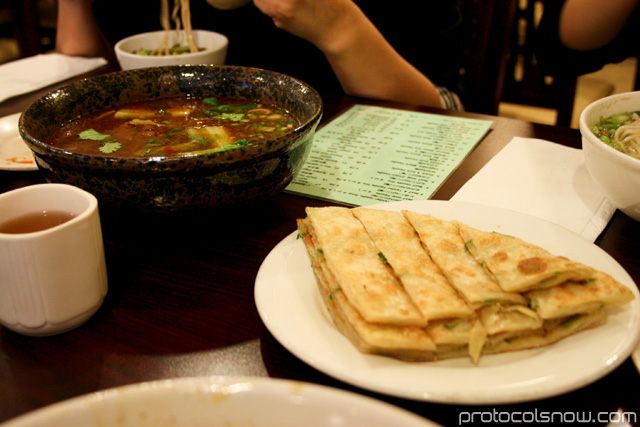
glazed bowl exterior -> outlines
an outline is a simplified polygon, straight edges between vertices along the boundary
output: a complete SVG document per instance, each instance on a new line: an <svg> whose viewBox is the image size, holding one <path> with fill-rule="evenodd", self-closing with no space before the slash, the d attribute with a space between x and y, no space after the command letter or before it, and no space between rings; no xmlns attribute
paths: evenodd
<svg viewBox="0 0 640 427"><path fill-rule="evenodd" d="M79 81L47 94L28 107L20 117L19 132L33 153L38 167L48 181L75 185L95 195L103 206L120 209L129 208L139 212L175 212L200 211L221 206L239 206L255 200L269 198L281 192L299 171L306 158L323 111L321 98L312 87L292 77L262 69L228 66L174 66L121 71ZM214 153L181 157L120 158L79 154L51 146L47 141L63 125L81 116L124 103L149 99L182 96L204 96L235 97L267 102L283 107L298 118L300 125L288 134L265 142Z"/></svg>
<svg viewBox="0 0 640 427"><path fill-rule="evenodd" d="M225 64L228 47L228 38L224 35L216 32L203 30L193 30L192 32L195 43L204 50L199 52L176 55L141 55L133 53L141 49L153 50L161 46L166 36L170 47L176 44L186 45L186 38L184 30L180 31L158 31L143 33L131 36L117 42L114 48L120 66L123 70L161 66L186 65L221 65Z"/></svg>
<svg viewBox="0 0 640 427"><path fill-rule="evenodd" d="M601 118L625 112L640 111L640 92L630 92L610 96L597 100L586 107L581 114L579 121L579 125L582 136L582 145L586 166L591 176L599 189L610 202L624 213L634 219L640 222L640 160L619 151L610 146L595 136L591 130Z"/></svg>

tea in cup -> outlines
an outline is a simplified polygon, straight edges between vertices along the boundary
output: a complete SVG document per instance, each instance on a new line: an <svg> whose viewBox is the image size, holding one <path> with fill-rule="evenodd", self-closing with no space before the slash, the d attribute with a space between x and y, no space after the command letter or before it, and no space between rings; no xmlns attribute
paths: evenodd
<svg viewBox="0 0 640 427"><path fill-rule="evenodd" d="M52 335L68 331L86 322L101 306L107 291L107 273L97 199L89 193L79 188L65 184L38 184L0 194L0 323L11 330L25 335L38 336Z"/></svg>

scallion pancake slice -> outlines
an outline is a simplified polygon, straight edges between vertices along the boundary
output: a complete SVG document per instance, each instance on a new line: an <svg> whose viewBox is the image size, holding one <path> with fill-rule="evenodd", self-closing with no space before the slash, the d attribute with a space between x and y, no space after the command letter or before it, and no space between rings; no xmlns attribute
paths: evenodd
<svg viewBox="0 0 640 427"><path fill-rule="evenodd" d="M413 228L400 213L389 211L366 208L354 208L353 215L360 220L386 262L388 262L409 296L425 318L430 321L434 319L468 317L473 315L473 311L451 285L438 266L434 263L425 250Z"/></svg>
<svg viewBox="0 0 640 427"><path fill-rule="evenodd" d="M497 335L489 338L483 350L483 354L491 354L544 347L589 328L597 327L605 322L607 318L607 314L603 309L595 312L562 318L555 322L545 321L543 328L539 330L516 334Z"/></svg>
<svg viewBox="0 0 640 427"><path fill-rule="evenodd" d="M460 222L459 229L467 248L477 261L489 271L502 289L507 292L521 292L555 286L569 280L578 281L587 279L593 274L593 269L580 263L572 261L564 257L554 255L539 247L512 236L478 230Z"/></svg>
<svg viewBox="0 0 640 427"><path fill-rule="evenodd" d="M604 272L594 271L592 278L579 282L571 281L554 287L531 291L526 294L531 306L542 318L549 319L569 316L580 313L585 313L607 308L613 308L626 304L634 299L633 293L626 287Z"/></svg>
<svg viewBox="0 0 640 427"><path fill-rule="evenodd" d="M427 333L430 335L437 347L440 358L451 357L458 357L467 354L476 364L480 357L487 338L487 334L482 324L476 316L471 317L455 319L438 320L430 323L426 328Z"/></svg>
<svg viewBox="0 0 640 427"><path fill-rule="evenodd" d="M399 326L367 322L349 302L339 284L333 281L333 276L327 271L326 260L322 251L318 251L314 244L313 229L307 219L298 221L299 234L302 238L312 263L317 285L326 307L335 326L357 349L363 353L385 355L405 360L418 361L436 360L436 347L433 341L423 328L415 326Z"/></svg>
<svg viewBox="0 0 640 427"><path fill-rule="evenodd" d="M349 302L367 322L394 325L411 325L422 326L426 324L426 320L411 300L398 279L382 259L377 248L361 222L352 215L351 209L340 207L331 207L315 208L307 207L306 212L310 225L313 229L313 237L316 250L321 251L324 257L328 274L333 276L333 281L339 285Z"/></svg>
<svg viewBox="0 0 640 427"><path fill-rule="evenodd" d="M501 302L526 305L526 299L519 294L503 291L498 284L474 258L465 247L465 242L460 234L457 223L443 220L429 215L406 211L401 212L406 217L417 233L432 259L440 268L449 281L472 306L477 308L483 305Z"/></svg>
<svg viewBox="0 0 640 427"><path fill-rule="evenodd" d="M526 331L539 329L543 323L542 318L534 311L527 307L518 304L504 305L497 303L484 306L477 311L479 318L486 330L488 335L494 335L506 333Z"/></svg>

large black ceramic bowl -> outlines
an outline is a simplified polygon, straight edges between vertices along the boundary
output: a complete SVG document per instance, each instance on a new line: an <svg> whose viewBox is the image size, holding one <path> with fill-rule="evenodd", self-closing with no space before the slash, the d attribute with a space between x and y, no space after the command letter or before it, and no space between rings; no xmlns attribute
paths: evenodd
<svg viewBox="0 0 640 427"><path fill-rule="evenodd" d="M200 211L219 206L238 206L254 200L268 198L282 191L300 169L307 156L323 110L321 98L312 87L292 77L267 70L231 66L187 65L127 70L78 81L50 93L33 103L21 116L19 122L20 134L34 154L37 165L47 181L71 184L93 193L103 206L114 208L130 208L140 212L175 212ZM185 157L121 158L83 155L52 147L45 141L62 125L80 116L124 103L162 97L187 96L237 97L276 104L288 110L300 120L300 126L287 135L266 142L214 153Z"/></svg>

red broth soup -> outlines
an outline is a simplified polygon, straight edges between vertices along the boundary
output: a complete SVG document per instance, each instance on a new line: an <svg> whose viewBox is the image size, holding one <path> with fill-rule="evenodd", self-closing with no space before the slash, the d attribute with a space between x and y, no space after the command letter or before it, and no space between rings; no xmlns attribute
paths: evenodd
<svg viewBox="0 0 640 427"><path fill-rule="evenodd" d="M178 97L157 99L130 103L86 115L66 125L49 141L50 145L72 152L82 154L115 157L128 157L185 156L210 153L239 147L279 137L296 128L299 124L295 117L283 109L266 103L254 103L243 99L206 97Z"/></svg>

